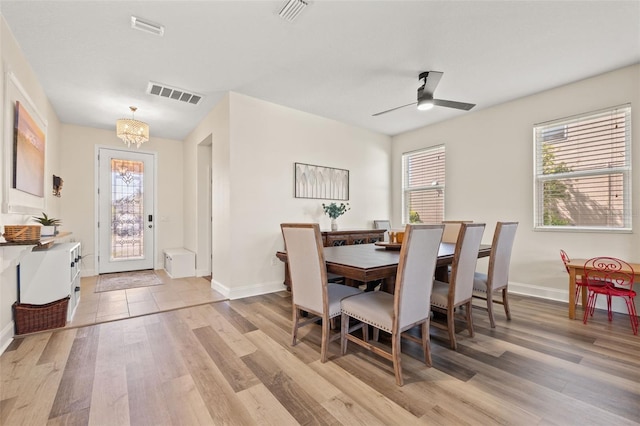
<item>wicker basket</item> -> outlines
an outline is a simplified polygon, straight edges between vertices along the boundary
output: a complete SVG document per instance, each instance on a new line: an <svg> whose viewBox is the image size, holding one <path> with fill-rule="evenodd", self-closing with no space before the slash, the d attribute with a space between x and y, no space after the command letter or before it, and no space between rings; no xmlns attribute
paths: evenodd
<svg viewBox="0 0 640 426"><path fill-rule="evenodd" d="M9 242L36 242L40 240L41 225L5 225L3 237Z"/></svg>
<svg viewBox="0 0 640 426"><path fill-rule="evenodd" d="M15 328L15 334L18 335L56 328L64 327L66 323L68 304L70 297L68 297L46 304L42 305L22 304L17 302L13 304L13 309Z"/></svg>

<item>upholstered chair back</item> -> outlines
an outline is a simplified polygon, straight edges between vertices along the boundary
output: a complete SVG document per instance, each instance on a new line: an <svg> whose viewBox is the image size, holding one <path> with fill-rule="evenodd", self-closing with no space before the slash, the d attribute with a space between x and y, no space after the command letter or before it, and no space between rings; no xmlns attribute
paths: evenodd
<svg viewBox="0 0 640 426"><path fill-rule="evenodd" d="M492 250L490 256L490 263L488 273L488 279L491 284L491 288L495 291L508 285L508 281L511 253L518 225L518 222L498 222L496 226L496 230L494 234L492 245Z"/></svg>
<svg viewBox="0 0 640 426"><path fill-rule="evenodd" d="M307 308L320 314L327 299L326 288L327 279L321 233L318 224L282 224L281 226L286 248L291 284L292 298L295 305Z"/></svg>
<svg viewBox="0 0 640 426"><path fill-rule="evenodd" d="M482 238L485 226L483 223L462 223L456 246L456 255L452 267L450 282L454 290L453 299L453 304L456 305L472 297L473 289L474 276L476 268L478 253Z"/></svg>
<svg viewBox="0 0 640 426"><path fill-rule="evenodd" d="M433 286L433 280L437 258L443 230L443 225L407 225L400 255L400 260L396 279L395 296L395 301L399 324L399 330L408 325L413 324L427 317L431 307L431 294Z"/></svg>

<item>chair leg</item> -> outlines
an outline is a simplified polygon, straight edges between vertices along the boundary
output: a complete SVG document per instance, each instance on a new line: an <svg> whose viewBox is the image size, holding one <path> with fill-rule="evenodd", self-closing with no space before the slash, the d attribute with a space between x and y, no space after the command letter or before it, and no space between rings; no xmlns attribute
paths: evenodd
<svg viewBox="0 0 640 426"><path fill-rule="evenodd" d="M453 307L450 307L447 311L447 325L450 341L450 345L451 349L455 350L457 349L457 345L455 337L455 328L454 311Z"/></svg>
<svg viewBox="0 0 640 426"><path fill-rule="evenodd" d="M429 319L422 323L422 343L424 354L425 360L425 364L430 367L432 366L432 361L430 348Z"/></svg>
<svg viewBox="0 0 640 426"><path fill-rule="evenodd" d="M375 327L373 327L373 335L372 340L377 342L379 338L379 329Z"/></svg>
<svg viewBox="0 0 640 426"><path fill-rule="evenodd" d="M627 305L629 315L631 323L633 334L636 335L638 334L638 320L637 313L635 307L634 298L630 297L624 297L625 301Z"/></svg>
<svg viewBox="0 0 640 426"><path fill-rule="evenodd" d="M331 321L327 318L322 318L322 330L321 353L321 362L324 363L328 360L328 351L330 332L330 325Z"/></svg>
<svg viewBox="0 0 640 426"><path fill-rule="evenodd" d="M609 322L611 322L613 318L612 310L611 306L612 298L610 295L607 295L607 304L608 318Z"/></svg>
<svg viewBox="0 0 640 426"><path fill-rule="evenodd" d="M362 323L362 328L363 340L366 342L370 341L369 340L369 325L365 323Z"/></svg>
<svg viewBox="0 0 640 426"><path fill-rule="evenodd" d="M341 343L341 354L345 356L347 349L347 335L349 331L349 318L347 314L343 313L341 315L341 335L340 339Z"/></svg>
<svg viewBox="0 0 640 426"><path fill-rule="evenodd" d="M472 318L472 302L470 301L465 305L466 317L467 325L470 337L474 337L474 332Z"/></svg>
<svg viewBox="0 0 640 426"><path fill-rule="evenodd" d="M507 320L511 320L510 307L509 308L508 295L508 289L509 288L505 287L502 290L502 296L505 313Z"/></svg>
<svg viewBox="0 0 640 426"><path fill-rule="evenodd" d="M297 337L298 327L300 316L300 311L297 306L293 306L293 316L292 337L292 346L295 346L297 343Z"/></svg>
<svg viewBox="0 0 640 426"><path fill-rule="evenodd" d="M588 317L593 315L593 309L594 309L597 296L595 292L589 290L587 305L584 311L583 322L585 324L587 324Z"/></svg>
<svg viewBox="0 0 640 426"><path fill-rule="evenodd" d="M394 369L396 380L396 384L399 386L403 386L402 368L401 361L401 333L397 332L392 335L392 352Z"/></svg>
<svg viewBox="0 0 640 426"><path fill-rule="evenodd" d="M487 289L486 297L487 307L488 314L490 322L490 326L491 328L495 328L495 320L493 311L493 307L492 292Z"/></svg>

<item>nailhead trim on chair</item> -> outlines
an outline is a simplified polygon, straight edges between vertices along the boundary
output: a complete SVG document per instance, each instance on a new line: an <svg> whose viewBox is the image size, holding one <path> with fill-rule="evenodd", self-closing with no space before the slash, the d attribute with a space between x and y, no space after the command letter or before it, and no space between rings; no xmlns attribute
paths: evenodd
<svg viewBox="0 0 640 426"><path fill-rule="evenodd" d="M391 328L378 324L375 324L367 319L365 319L348 311L344 311L342 312L348 315L348 316L356 319L360 321L368 324L379 329L390 333L392 331Z"/></svg>

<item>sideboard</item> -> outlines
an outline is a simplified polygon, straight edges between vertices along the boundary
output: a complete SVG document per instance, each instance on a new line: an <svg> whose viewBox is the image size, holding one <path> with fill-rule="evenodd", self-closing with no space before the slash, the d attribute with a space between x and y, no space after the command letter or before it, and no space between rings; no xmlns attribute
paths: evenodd
<svg viewBox="0 0 640 426"><path fill-rule="evenodd" d="M321 231L324 247L334 246L350 245L361 244L369 244L384 240L385 229L351 229L349 230L327 231ZM285 271L284 284L289 291L291 288L291 283L289 273L288 265L285 258L279 257L280 260L284 262Z"/></svg>

